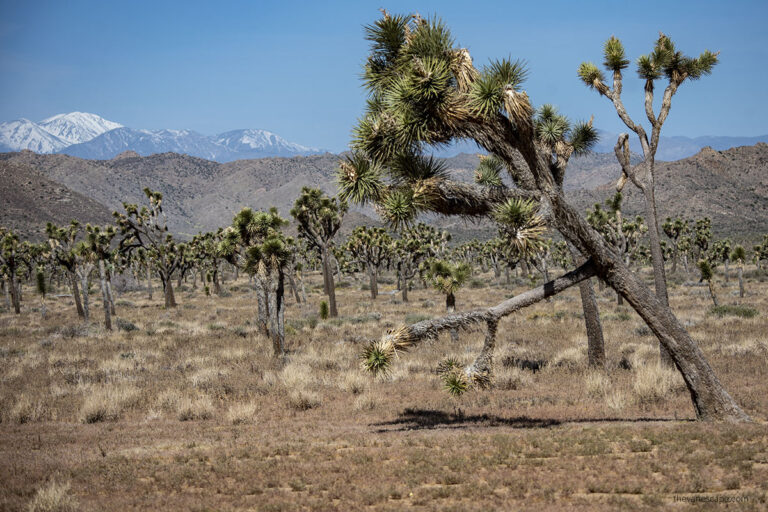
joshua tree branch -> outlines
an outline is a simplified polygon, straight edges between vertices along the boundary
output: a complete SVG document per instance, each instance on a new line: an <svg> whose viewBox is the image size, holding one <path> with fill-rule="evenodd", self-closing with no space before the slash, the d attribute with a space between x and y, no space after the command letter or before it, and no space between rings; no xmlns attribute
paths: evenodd
<svg viewBox="0 0 768 512"><path fill-rule="evenodd" d="M568 288L596 275L596 270L591 260L589 260L577 268L558 278L506 300L490 308L479 309L463 313L453 314L434 319L426 320L398 329L385 335L379 343L390 344L395 350L406 350L424 341L437 337L440 332L462 328L467 329L477 323L495 324L500 319L513 313L518 310L536 303L563 291Z"/></svg>

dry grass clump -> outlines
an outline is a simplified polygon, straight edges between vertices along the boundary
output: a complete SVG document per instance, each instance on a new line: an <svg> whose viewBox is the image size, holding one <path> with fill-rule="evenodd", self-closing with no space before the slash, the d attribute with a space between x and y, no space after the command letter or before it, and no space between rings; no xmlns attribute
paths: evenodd
<svg viewBox="0 0 768 512"><path fill-rule="evenodd" d="M610 380L603 372L597 371L590 371L585 375L584 382L586 393L592 398L596 398L598 399L606 397L611 389L611 384Z"/></svg>
<svg viewBox="0 0 768 512"><path fill-rule="evenodd" d="M77 512L81 510L80 506L77 500L69 494L70 487L70 483L61 483L54 481L50 481L46 486L39 488L27 508L27 512Z"/></svg>
<svg viewBox="0 0 768 512"><path fill-rule="evenodd" d="M768 339L763 339L751 338L738 343L725 345L718 347L719 351L724 354L736 357L755 356L768 356Z"/></svg>
<svg viewBox="0 0 768 512"><path fill-rule="evenodd" d="M641 405L645 405L659 402L669 397L675 392L685 388L682 378L679 373L674 369L667 368L658 363L641 366L635 371L633 387L633 394Z"/></svg>
<svg viewBox="0 0 768 512"><path fill-rule="evenodd" d="M119 417L126 408L136 404L140 395L140 391L137 387L130 385L109 385L102 387L94 387L86 388L87 395L80 409L78 417L80 422L85 423L95 423L103 421L113 421L119 418Z"/></svg>
<svg viewBox="0 0 768 512"><path fill-rule="evenodd" d="M44 419L46 415L46 410L42 400L33 400L26 394L22 393L16 403L8 414L8 419L13 422L21 424L40 421Z"/></svg>
<svg viewBox="0 0 768 512"><path fill-rule="evenodd" d="M253 422L255 418L257 409L257 404L250 402L245 403L236 403L230 406L226 414L226 421L231 424L235 425L249 423Z"/></svg>
<svg viewBox="0 0 768 512"><path fill-rule="evenodd" d="M659 358L659 350L658 345L654 345L635 343L628 343L620 346L620 351L621 357L620 366L629 369L636 369L649 364L656 364Z"/></svg>
<svg viewBox="0 0 768 512"><path fill-rule="evenodd" d="M523 389L530 386L534 380L529 373L516 367L500 366L494 369L493 384L497 389L508 390L514 390Z"/></svg>
<svg viewBox="0 0 768 512"><path fill-rule="evenodd" d="M619 412L625 409L629 404L629 400L625 393L619 390L612 390L607 393L604 397L604 401L606 406L613 411Z"/></svg>
<svg viewBox="0 0 768 512"><path fill-rule="evenodd" d="M214 416L215 408L211 400L207 395L195 397L181 397L176 404L177 419L180 421L203 420L212 418Z"/></svg>
<svg viewBox="0 0 768 512"><path fill-rule="evenodd" d="M359 411L368 411L376 409L380 406L380 400L378 396L374 393L363 393L356 398L353 404L354 410Z"/></svg>
<svg viewBox="0 0 768 512"><path fill-rule="evenodd" d="M341 378L339 384L340 389L351 394L358 395L366 391L369 387L370 379L363 375L358 371L352 371L344 374Z"/></svg>
<svg viewBox="0 0 768 512"><path fill-rule="evenodd" d="M297 410L307 410L321 406L322 401L318 393L311 391L297 389L289 391L288 398L288 404L293 408Z"/></svg>
<svg viewBox="0 0 768 512"><path fill-rule="evenodd" d="M556 353L549 363L549 366L570 369L575 369L584 366L586 361L586 343L579 347L573 347L567 348Z"/></svg>

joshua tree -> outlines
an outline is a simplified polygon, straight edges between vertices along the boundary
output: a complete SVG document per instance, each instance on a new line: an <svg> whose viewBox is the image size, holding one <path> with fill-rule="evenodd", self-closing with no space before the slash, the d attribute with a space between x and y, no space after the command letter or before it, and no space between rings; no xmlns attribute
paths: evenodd
<svg viewBox="0 0 768 512"><path fill-rule="evenodd" d="M244 208L234 217L232 226L223 231L223 238L218 249L230 262L240 267L251 276L255 276L258 300L258 324L261 332L269 336L273 343L274 357L284 356L285 344L284 312L285 269L290 257L289 247L280 229L287 222L279 216L276 209L272 208L267 212L255 212L249 208Z"/></svg>
<svg viewBox="0 0 768 512"><path fill-rule="evenodd" d="M78 235L80 231L80 224L76 221L72 221L68 227L58 227L50 222L45 226L52 257L56 264L64 270L68 279L72 291L77 313L80 318L85 318L77 278L77 264L78 260L75 250Z"/></svg>
<svg viewBox="0 0 768 512"><path fill-rule="evenodd" d="M587 211L587 220L625 260L625 265L629 266L631 261L636 255L639 248L640 238L647 230L642 217L638 216L633 220L624 219L621 212L622 196L621 192L617 192L613 197L605 201L607 209L603 209L597 202L592 209ZM623 304L622 296L617 293L617 300L619 305Z"/></svg>
<svg viewBox="0 0 768 512"><path fill-rule="evenodd" d="M624 297L668 349L689 390L698 419L740 421L749 419L725 390L699 348L663 300L650 291L641 278L629 271L622 259L565 199L562 189L563 176L569 155L586 142L578 136L555 146L555 152L539 144L533 128L533 108L521 86L526 73L522 64L504 60L494 62L481 72L474 68L468 50L455 47L449 30L439 21L410 16L391 16L386 13L374 24L365 29L373 47L364 72L370 94L367 110L356 129L354 147L367 164L346 170L340 181L346 195L372 200L401 219L412 219L422 210L459 215L488 215L493 205L485 194L475 194L471 186L462 187L460 196L440 180L420 179L401 181L403 190L385 180L384 172L391 176L391 162L399 155L416 154L428 145L447 143L456 138L472 139L490 153L501 159L520 193L537 198L554 226L587 260L572 272L490 308L428 320L396 329L368 347L365 353L371 369L391 360L396 351L407 349L444 331L479 324L487 325L486 342L476 361L464 371L471 382L480 382L490 371L498 320L514 311L548 297L593 276L599 276ZM578 130L583 136L591 132Z"/></svg>
<svg viewBox="0 0 768 512"><path fill-rule="evenodd" d="M706 50L697 58L691 58L678 51L669 37L660 33L651 54L640 56L637 61L637 71L640 78L644 80L645 99L644 103L646 116L651 126L650 141L644 127L630 117L626 110L621 97L623 85L623 72L630 64L621 41L613 36L605 42L603 50L605 69L612 74L613 87L606 86L604 73L592 62L583 62L578 69L579 76L586 85L611 101L618 115L625 125L638 136L643 152L643 162L634 167L630 166L629 135L624 132L620 135L614 150L622 168L622 175L616 187L620 192L626 182L630 181L642 191L645 201L645 207L656 294L662 305L668 305L668 297L655 196L655 160L661 129L669 114L672 98L686 79L695 80L709 74L717 63L717 54ZM656 81L663 78L667 80L659 112L654 112L654 93ZM666 364L673 364L669 354L661 344L660 351L662 361Z"/></svg>
<svg viewBox="0 0 768 512"><path fill-rule="evenodd" d="M210 273L211 279L213 286L213 292L217 295L221 295L221 286L219 278L219 271L223 258L219 247L223 237L223 229L219 228L216 232L209 232L197 235L192 239L191 244L195 250L196 256L193 260L200 269L206 274Z"/></svg>
<svg viewBox="0 0 768 512"><path fill-rule="evenodd" d="M10 292L12 306L16 314L20 314L21 292L21 283L18 278L22 273L26 274L25 270L30 270L33 249L31 244L26 241L20 241L19 235L4 227L0 227L0 275L4 276L8 283L8 288Z"/></svg>
<svg viewBox="0 0 768 512"><path fill-rule="evenodd" d="M711 298L715 307L719 305L715 292L713 283L713 279L714 275L712 267L709 261L705 259L699 260L697 265L700 271L701 277L700 281L703 281L707 283Z"/></svg>
<svg viewBox="0 0 768 512"><path fill-rule="evenodd" d="M471 266L467 263L452 264L441 260L433 260L427 263L425 274L426 278L435 289L445 295L446 299L446 312L450 314L456 311L456 292L465 284L471 273ZM450 331L452 339L458 339L458 331L454 329Z"/></svg>
<svg viewBox="0 0 768 512"><path fill-rule="evenodd" d="M117 234L114 226L107 226L103 227L87 225L85 242L92 260L98 266L105 320L105 328L112 331L111 313L113 312L111 303L106 266L112 260L113 256L111 248L112 240Z"/></svg>
<svg viewBox="0 0 768 512"><path fill-rule="evenodd" d="M730 255L730 259L737 265L737 269L739 286L739 293L740 299L744 297L743 269L746 258L746 252L743 246L737 244L734 248Z"/></svg>
<svg viewBox="0 0 768 512"><path fill-rule="evenodd" d="M688 220L677 217L673 219L668 216L662 226L663 231L672 242L672 266L670 271L671 275L676 273L677 265L681 252L681 243L690 238L686 238L690 231ZM686 265L686 272L687 270L687 263Z"/></svg>
<svg viewBox="0 0 768 512"><path fill-rule="evenodd" d="M729 264L731 253L731 245L732 243L730 239L724 239L716 241L712 244L708 258L718 263L724 263L724 270L725 282L729 283Z"/></svg>
<svg viewBox="0 0 768 512"><path fill-rule="evenodd" d="M761 267L761 262L768 260L768 234L764 235L762 243L759 245L753 245L754 259L758 269L762 268Z"/></svg>
<svg viewBox="0 0 768 512"><path fill-rule="evenodd" d="M404 228L399 239L394 241L394 253L397 265L399 284L404 302L408 302L408 290L410 281L421 271L421 264L425 261L439 256L444 252L445 246L450 239L450 235L444 231L440 232L434 228L422 223L413 226Z"/></svg>
<svg viewBox="0 0 768 512"><path fill-rule="evenodd" d="M378 275L382 267L389 262L392 255L393 240L384 228L358 226L348 238L344 248L358 264L365 268L369 276L371 298L375 300L378 294Z"/></svg>
<svg viewBox="0 0 768 512"><path fill-rule="evenodd" d="M161 280L164 289L165 307L170 308L177 306L173 289L172 277L182 263L186 248L185 244L176 243L172 236L168 232L162 205L163 197L161 193L145 187L144 192L149 202L148 206L139 207L134 204L122 203L126 213L114 212L121 237L119 248L121 253L130 253L144 248L147 260L154 268Z"/></svg>
<svg viewBox="0 0 768 512"><path fill-rule="evenodd" d="M46 278L45 271L43 267L38 267L35 274L36 282L36 289L41 299L41 317L44 319L46 315L46 295L48 291L48 287L46 282Z"/></svg>
<svg viewBox="0 0 768 512"><path fill-rule="evenodd" d="M701 259L705 257L710 245L712 239L711 220L707 217L695 221L694 232L693 242L697 250L697 258Z"/></svg>
<svg viewBox="0 0 768 512"><path fill-rule="evenodd" d="M324 292L329 296L330 317L338 317L338 312L336 302L332 262L332 241L341 226L342 220L348 208L346 201L329 197L320 190L303 186L301 194L294 204L291 214L298 223L299 236L307 240L308 244L320 253L324 287Z"/></svg>

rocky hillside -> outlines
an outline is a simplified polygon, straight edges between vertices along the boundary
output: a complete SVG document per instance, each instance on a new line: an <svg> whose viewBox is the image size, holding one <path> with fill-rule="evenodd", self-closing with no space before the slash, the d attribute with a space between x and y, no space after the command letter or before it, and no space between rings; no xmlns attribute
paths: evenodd
<svg viewBox="0 0 768 512"><path fill-rule="evenodd" d="M67 187L51 180L30 166L5 160L0 163L0 225L19 231L26 238L38 239L42 234L46 223L66 224L73 219L86 223L104 224L112 222L111 211L97 201L73 191Z"/></svg>
<svg viewBox="0 0 768 512"><path fill-rule="evenodd" d="M234 214L243 207L265 208L275 205L285 217L303 185L317 186L330 194L336 193L335 172L338 156L327 154L288 158L267 158L220 163L175 153L164 153L143 157L133 152L125 152L110 160L86 160L61 154L42 155L24 151L0 154L0 163L34 170L46 178L101 203L110 211L121 208L121 202L143 202L142 188L147 187L164 192L170 229L187 235L229 224ZM690 217L711 216L715 230L721 234L746 235L768 231L768 144L760 144L719 151L705 149L692 157L678 161L658 164L658 197L661 216L680 214ZM612 186L619 174L619 168L611 154L594 154L572 160L566 179L567 193L580 211L612 195ZM462 154L445 160L457 180L472 181L478 155ZM451 219L433 219L440 225L470 235L476 231L486 233L493 232L492 226ZM642 213L642 200L628 184L626 207L628 213ZM356 209L350 217L350 223L374 223L376 216L371 209ZM29 204L29 218L33 219L46 200L43 194ZM12 197L10 186L3 188L2 200Z"/></svg>

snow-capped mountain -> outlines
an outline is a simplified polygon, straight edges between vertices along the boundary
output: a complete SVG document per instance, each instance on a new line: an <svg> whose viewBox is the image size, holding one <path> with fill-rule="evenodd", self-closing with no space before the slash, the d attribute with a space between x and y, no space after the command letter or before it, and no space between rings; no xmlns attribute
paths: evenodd
<svg viewBox="0 0 768 512"><path fill-rule="evenodd" d="M235 160L278 156L285 157L323 153L323 150L293 143L267 130L251 129L235 130L212 136L206 136L190 130L145 130L129 128L91 113L74 112L52 116L37 123L24 119L7 122L0 124L0 152L28 149L40 153L62 153L87 159L110 159L125 151L134 151L143 156L157 153L174 152L222 162Z"/></svg>
<svg viewBox="0 0 768 512"><path fill-rule="evenodd" d="M270 157L287 157L323 153L321 149L311 148L290 142L269 131L256 129L236 130L213 136L206 136L190 130L139 130L123 127L102 134L87 142L72 145L62 149L59 152L82 158L104 160L113 158L122 152L130 150L144 156L156 153L174 152L221 162L243 159Z"/></svg>
<svg viewBox="0 0 768 512"><path fill-rule="evenodd" d="M33 121L22 119L6 122L0 124L0 145L4 145L14 151L28 149L40 153L52 153L69 145L68 142L49 132Z"/></svg>
<svg viewBox="0 0 768 512"><path fill-rule="evenodd" d="M304 155L323 152L319 149L304 146L290 142L275 134L266 130L254 129L241 129L226 132L219 135L215 136L214 141L219 144L239 153L251 153L258 154L262 156L285 156Z"/></svg>
<svg viewBox="0 0 768 512"><path fill-rule="evenodd" d="M46 119L38 123L25 119L20 119L0 124L0 147L6 147L15 151L27 149L40 153L52 153L74 144L88 141L105 132L123 126L118 123L106 120L95 114L75 112L67 114L60 114Z"/></svg>
<svg viewBox="0 0 768 512"><path fill-rule="evenodd" d="M70 144L76 144L86 142L104 133L117 128L121 128L122 124L107 120L97 115L89 113L74 112L67 114L60 114L46 119L37 124L50 133L66 141Z"/></svg>
<svg viewBox="0 0 768 512"><path fill-rule="evenodd" d="M60 151L69 155L89 159L105 160L110 159L125 151L133 151L143 156L159 153L172 152L190 155L210 160L227 161L239 158L226 148L212 141L211 138L190 130L160 130L154 131L133 129L121 127L102 134L87 142L72 145Z"/></svg>

